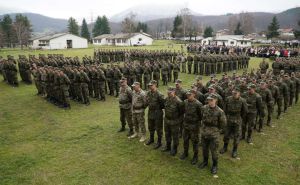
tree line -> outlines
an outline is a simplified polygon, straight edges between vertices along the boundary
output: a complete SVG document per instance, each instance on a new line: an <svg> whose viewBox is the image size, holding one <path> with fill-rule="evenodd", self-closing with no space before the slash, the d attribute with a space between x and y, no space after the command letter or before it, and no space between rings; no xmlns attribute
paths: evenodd
<svg viewBox="0 0 300 185"><path fill-rule="evenodd" d="M0 47L14 47L19 46L23 49L23 46L27 46L32 33L32 26L29 19L25 16L21 14L16 14L13 20L10 15L4 15L4 16L0 22Z"/></svg>

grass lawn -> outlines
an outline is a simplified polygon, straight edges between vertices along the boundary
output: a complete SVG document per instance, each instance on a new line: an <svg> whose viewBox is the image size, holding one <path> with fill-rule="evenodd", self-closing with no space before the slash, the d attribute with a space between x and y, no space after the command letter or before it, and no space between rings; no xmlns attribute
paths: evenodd
<svg viewBox="0 0 300 185"><path fill-rule="evenodd" d="M200 171L197 167L189 164L192 156L191 147L188 160L182 161L178 158L182 151L182 141L181 139L179 153L175 158L144 145L135 140L128 140L125 133L116 133L120 126L119 117L118 100L113 97L108 97L106 102L99 102L92 99L90 107L71 101L72 110L62 110L47 102L36 94L35 86L21 83L19 88L14 88L4 83L1 76L0 78L0 184L84 184L167 184L289 184L293 185L300 184L300 106L296 105L288 110L281 120L273 119L274 128L265 128L264 134L254 133L254 145L250 145L242 141L239 148L239 154L240 160L235 160L230 157L230 152L220 156L219 165L218 180L212 177L208 168ZM67 56L76 56L90 55L94 52L92 47L87 49L53 51L21 51L26 54L51 53L63 53ZM195 80L195 75L179 74L186 88ZM144 47L148 49L167 48L165 42L157 41L154 46ZM16 56L21 52L20 50L1 50L0 55L12 54ZM250 63L252 68L257 68L260 59L252 58ZM166 87L160 87L160 91L166 93ZM202 153L200 147L199 158L202 161ZM179 44L173 47L180 49Z"/></svg>

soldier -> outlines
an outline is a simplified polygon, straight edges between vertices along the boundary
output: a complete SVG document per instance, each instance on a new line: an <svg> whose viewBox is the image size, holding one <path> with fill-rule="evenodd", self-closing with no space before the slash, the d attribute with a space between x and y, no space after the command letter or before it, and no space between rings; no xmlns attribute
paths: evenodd
<svg viewBox="0 0 300 185"><path fill-rule="evenodd" d="M259 116L259 127L258 132L260 132L262 131L263 123L265 115L265 112L268 106L273 106L272 103L272 96L271 92L267 87L267 86L266 82L262 81L260 83L260 87L257 92L262 98L262 114L257 116ZM256 129L256 126L255 127Z"/></svg>
<svg viewBox="0 0 300 185"><path fill-rule="evenodd" d="M186 73L186 59L183 55L183 53L180 60L181 64L181 68L183 73Z"/></svg>
<svg viewBox="0 0 300 185"><path fill-rule="evenodd" d="M297 104L299 98L300 86L300 79L296 77L295 73L292 73L291 76L291 80L295 82L294 85L295 83L295 104ZM298 65L300 65L299 63Z"/></svg>
<svg viewBox="0 0 300 185"><path fill-rule="evenodd" d="M150 66L146 65L144 68L143 73L144 71L144 77L143 75L144 81L144 88L147 89L147 87L151 79L152 72Z"/></svg>
<svg viewBox="0 0 300 185"><path fill-rule="evenodd" d="M69 109L71 108L70 104L69 95L69 86L71 82L66 74L65 75L63 71L60 71L59 74L59 81L60 87L62 98L62 107L65 108L69 108Z"/></svg>
<svg viewBox="0 0 300 185"><path fill-rule="evenodd" d="M160 73L160 69L158 65L156 64L154 64L153 69L153 81L154 79L157 83L157 87L159 87Z"/></svg>
<svg viewBox="0 0 300 185"><path fill-rule="evenodd" d="M180 70L180 66L177 62L175 65L174 63L173 71L173 75L174 81L172 82L176 83L175 82L178 78L178 77Z"/></svg>
<svg viewBox="0 0 300 185"><path fill-rule="evenodd" d="M163 132L163 113L162 109L164 108L164 95L159 92L156 85L158 83L154 80L153 80L148 84L149 90L146 94L146 104L148 107L148 129L150 133L150 137L146 145L150 145L150 144L154 143L154 135L156 130L157 138L157 142L155 146L154 145L154 149L158 149L162 145L161 141Z"/></svg>
<svg viewBox="0 0 300 185"><path fill-rule="evenodd" d="M175 88L169 86L168 91L168 96L165 100L165 104L164 108L165 108L164 129L165 133L166 145L164 149L161 151L166 152L170 151L170 155L174 157L177 153L177 150L179 142L179 119L182 117L183 113L183 103L175 94ZM170 148L173 140L173 144L172 149Z"/></svg>
<svg viewBox="0 0 300 185"><path fill-rule="evenodd" d="M105 93L105 86L106 80L105 73L101 70L103 69L99 68L95 70L97 70L97 81L98 79L97 83L99 91L99 99L104 101L106 100Z"/></svg>
<svg viewBox="0 0 300 185"><path fill-rule="evenodd" d="M230 96L226 99L224 107L224 111L227 117L227 124L225 128L225 132L223 140L224 141L224 145L222 149L220 151L221 154L224 154L227 150L228 145L231 134L234 138L232 154L233 159L237 157L237 150L239 142L241 129L242 121L243 118L244 120L248 110L247 109L247 104L245 99L240 96L240 91L238 88L234 88L233 90L232 88L232 96Z"/></svg>
<svg viewBox="0 0 300 185"><path fill-rule="evenodd" d="M213 94L211 94L208 98L208 104L203 107L202 114L202 125L203 123L202 142L203 162L199 164L198 168L202 169L205 168L208 164L209 153L209 149L211 151L213 164L212 163L211 173L213 174L217 174L218 160L218 151L220 132L224 127L226 124L226 117L224 112L221 108L217 106L216 101L217 103L217 98L218 97Z"/></svg>
<svg viewBox="0 0 300 185"><path fill-rule="evenodd" d="M184 151L180 157L181 161L187 158L188 156L189 144L189 140L191 140L192 141L194 154L192 159L191 164L195 165L198 161L198 154L199 134L200 126L202 117L201 110L203 106L199 101L195 99L195 91L191 90L188 90L186 94L187 98L184 102L184 116L183 129L184 127L183 133L184 147Z"/></svg>
<svg viewBox="0 0 300 185"><path fill-rule="evenodd" d="M256 92L256 85L254 84L250 84L248 87L248 92L244 95L248 106L248 110L247 114L246 119L243 120L242 131L242 135L241 139L245 139L245 135L247 130L247 141L250 145L252 142L252 134L253 128L255 124L255 120L258 113L260 115L258 116L264 117L264 113L262 109L263 109L262 102L262 97L257 93Z"/></svg>
<svg viewBox="0 0 300 185"><path fill-rule="evenodd" d="M282 110L283 102L284 100L285 102L288 97L288 88L286 84L284 82L283 84L283 79L279 77L279 78L276 84L278 86L279 90L279 96L277 102L276 101L277 106L277 110L278 114L277 115L277 119L280 119L281 114ZM287 106L286 107L287 109Z"/></svg>
<svg viewBox="0 0 300 185"><path fill-rule="evenodd" d="M134 90L133 92L132 101L132 121L134 128L134 134L129 137L130 138L132 139L137 137L139 136L140 128L141 130L141 137L139 141L143 143L146 139L146 134L145 121L144 114L145 116L146 100L146 96L145 92L141 89L141 86L139 82L134 82L132 86Z"/></svg>
<svg viewBox="0 0 300 185"><path fill-rule="evenodd" d="M117 92L116 93L115 97L118 97L119 93L119 84L122 77L122 74L116 65L115 65L113 69L113 87L114 85L113 89ZM114 95L114 90L113 93L112 95Z"/></svg>
<svg viewBox="0 0 300 185"><path fill-rule="evenodd" d="M127 84L127 79L124 77L121 78L120 82L119 99L120 116L121 126L121 127L119 131L117 132L121 132L125 131L126 121L130 130L129 131L127 135L128 137L134 134L132 120L132 109L131 111L132 103L132 94L133 94L131 89Z"/></svg>
<svg viewBox="0 0 300 185"><path fill-rule="evenodd" d="M192 58L189 54L187 57L188 73L191 74L193 61L193 56Z"/></svg>
<svg viewBox="0 0 300 185"><path fill-rule="evenodd" d="M268 68L269 68L269 64L265 61L265 58L263 58L263 61L259 64L260 70L261 68L261 73L264 74L265 74Z"/></svg>
<svg viewBox="0 0 300 185"><path fill-rule="evenodd" d="M186 98L186 89L185 91L182 87L182 81L179 79L177 79L175 83L176 86L175 91L175 95L182 101L184 101ZM183 129L183 114L179 119L179 127L180 125L179 132L179 137L182 137Z"/></svg>
<svg viewBox="0 0 300 185"><path fill-rule="evenodd" d="M89 93L88 84L90 81L89 77L88 76L83 70L82 68L80 71L80 88L81 94L80 92L82 103L83 103L87 105L91 104L90 103L89 98Z"/></svg>
<svg viewBox="0 0 300 185"><path fill-rule="evenodd" d="M267 107L268 113L267 124L268 126L272 126L272 124L271 120L274 109L274 105L278 102L279 94L280 94L279 89L275 84L274 86L273 80L269 79L271 80L268 80L268 88L271 92L272 96L271 95L272 99L270 103Z"/></svg>
<svg viewBox="0 0 300 185"><path fill-rule="evenodd" d="M163 85L167 85L168 81L168 66L165 64L163 64L161 72L162 73L162 77Z"/></svg>

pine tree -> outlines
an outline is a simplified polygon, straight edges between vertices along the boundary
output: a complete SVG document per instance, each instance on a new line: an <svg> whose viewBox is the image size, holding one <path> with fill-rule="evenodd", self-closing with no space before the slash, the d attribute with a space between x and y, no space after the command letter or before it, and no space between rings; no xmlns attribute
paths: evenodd
<svg viewBox="0 0 300 185"><path fill-rule="evenodd" d="M70 17L68 21L68 32L75 35L79 35L79 27L77 21L72 17Z"/></svg>
<svg viewBox="0 0 300 185"><path fill-rule="evenodd" d="M93 35L93 37L95 37L101 35L102 20L103 19L99 16L98 16L94 25L94 27L92 31Z"/></svg>
<svg viewBox="0 0 300 185"><path fill-rule="evenodd" d="M205 28L203 37L205 38L210 37L214 36L213 35L213 30L211 26L209 26Z"/></svg>
<svg viewBox="0 0 300 185"><path fill-rule="evenodd" d="M172 35L173 38L178 37L182 35L182 25L183 21L181 16L179 15L177 15L174 20L173 22L173 26Z"/></svg>
<svg viewBox="0 0 300 185"><path fill-rule="evenodd" d="M101 34L110 34L111 32L111 31L107 17L105 16L106 15L102 16L102 23L100 28L101 32Z"/></svg>
<svg viewBox="0 0 300 185"><path fill-rule="evenodd" d="M5 44L7 47L11 47L14 42L16 42L15 32L13 28L13 22L10 16L8 15L4 15L4 16L1 22L1 27L3 36L3 40Z"/></svg>
<svg viewBox="0 0 300 185"><path fill-rule="evenodd" d="M83 19L81 29L81 35L80 33L81 37L83 37L89 40L90 38L90 34L88 28L88 26L85 19Z"/></svg>
<svg viewBox="0 0 300 185"><path fill-rule="evenodd" d="M279 34L278 29L280 28L279 23L276 16L274 16L272 20L272 21L268 27L268 31L267 36L268 40L270 38L275 38L279 36Z"/></svg>
<svg viewBox="0 0 300 185"><path fill-rule="evenodd" d="M241 29L241 24L239 21L238 23L235 30L234 29L234 34L237 35L242 35L243 33L243 31Z"/></svg>
<svg viewBox="0 0 300 185"><path fill-rule="evenodd" d="M136 32L140 32L141 30L145 33L149 32L148 31L148 25L146 23L138 22L136 29Z"/></svg>

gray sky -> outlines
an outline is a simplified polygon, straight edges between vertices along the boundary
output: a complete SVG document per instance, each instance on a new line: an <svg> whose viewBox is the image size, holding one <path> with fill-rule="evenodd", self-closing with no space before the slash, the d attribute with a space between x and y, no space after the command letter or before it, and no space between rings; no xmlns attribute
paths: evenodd
<svg viewBox="0 0 300 185"><path fill-rule="evenodd" d="M206 15L216 15L228 13L238 13L243 11L247 11L251 12L255 11L272 12L278 12L295 7L300 6L300 0L224 0L150 0L105 0L107 1L99 0L35 0L0 0L0 9L10 9L29 12L38 13L48 16L58 18L63 18L67 19L71 16L75 17L79 21L84 17L89 21L93 11L93 17L100 15L106 15L109 17L122 11L135 6L152 3L164 6L171 6L174 4L185 6L198 13Z"/></svg>

